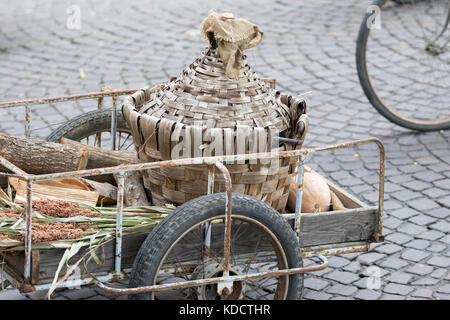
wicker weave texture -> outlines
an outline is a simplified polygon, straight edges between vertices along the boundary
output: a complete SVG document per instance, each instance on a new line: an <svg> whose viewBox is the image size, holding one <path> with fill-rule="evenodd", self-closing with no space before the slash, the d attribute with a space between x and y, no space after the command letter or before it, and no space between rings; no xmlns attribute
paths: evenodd
<svg viewBox="0 0 450 320"><path fill-rule="evenodd" d="M225 75L225 67L213 50L207 50L204 54L169 83L141 90L126 98L122 110L125 118L132 132L139 159L143 162L149 162L173 159L264 152L279 150L284 150L289 147L273 143L275 136L281 133L284 137L294 137L300 108L304 111L306 107L303 100L284 95L268 87L243 60L239 80L230 80ZM291 179L295 171L295 159L277 159L270 162L240 163L226 164L232 176L233 191L254 196L265 201L278 210L283 210L286 205ZM157 205L169 202L178 205L197 197L206 193L209 168L205 166L185 166L147 170L144 174L145 187L151 191L153 203ZM225 191L224 181L221 174L215 173L215 192Z"/></svg>

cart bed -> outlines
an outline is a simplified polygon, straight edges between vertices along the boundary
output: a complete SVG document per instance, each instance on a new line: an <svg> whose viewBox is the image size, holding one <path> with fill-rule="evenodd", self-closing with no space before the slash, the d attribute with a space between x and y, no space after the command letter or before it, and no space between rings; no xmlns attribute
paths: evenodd
<svg viewBox="0 0 450 320"><path fill-rule="evenodd" d="M327 181L330 188L339 198L348 210L334 211L312 214L302 214L300 228L301 234L300 241L303 257L319 253L325 255L364 251L368 250L372 235L378 231L378 210L376 206L370 207L360 201L342 189ZM32 256L31 279L32 285L41 285L51 283L65 249L48 249L44 250L34 250ZM124 236L122 246L122 268L126 270L131 268L140 246L147 236L147 233L143 233ZM88 266L89 272L95 274L109 273L113 271L115 254L114 241L111 241L104 245L104 264L98 266L92 259ZM23 280L24 252L6 253L5 259L6 265L5 270L19 282ZM234 248L235 254L239 253L243 255L248 254L248 248L254 248L257 240L249 233L247 237L248 241L245 248ZM187 247L184 255L191 261L201 254L198 250L191 250ZM224 227L222 223L213 224L213 234L223 233ZM294 226L295 214L282 214L292 226ZM212 241L211 247L223 247L223 241ZM77 261L83 254L84 249L70 260ZM260 251L271 245L259 243ZM97 250L98 256L102 255L102 249ZM60 274L65 274L65 266Z"/></svg>

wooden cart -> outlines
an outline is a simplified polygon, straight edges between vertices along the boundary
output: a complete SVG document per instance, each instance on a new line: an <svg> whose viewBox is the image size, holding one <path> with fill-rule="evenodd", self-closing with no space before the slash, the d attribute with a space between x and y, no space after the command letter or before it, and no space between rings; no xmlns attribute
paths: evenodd
<svg viewBox="0 0 450 320"><path fill-rule="evenodd" d="M116 236L115 240L104 245L105 262L101 265L90 262L77 280L63 281L58 287L76 286L95 283L105 291L114 294L128 294L135 298L145 298L154 297L155 292L174 291L201 299L226 298L265 298L265 295L247 296L244 290L250 287L250 282L265 279L273 279L272 289L264 288L263 292L270 292L273 299L297 299L301 297L304 273L322 269L328 266L327 255L369 251L371 242L383 242L384 150L381 140L371 138L318 148L284 151L275 155L270 153L183 159L53 174L29 175L0 156L0 163L28 182L28 194L26 208L26 230L24 252L3 252L3 277L23 292L49 289L64 251L60 249L43 250L33 249L31 241L31 212L33 183L40 181L108 174L117 174L121 180L126 172L185 165L209 165L211 169L208 182L208 195L187 202L165 218L150 234L142 233L122 237L123 193L123 183L118 184ZM374 142L380 149L379 206L369 207L328 180L329 187L348 209L314 214L301 214L303 166L306 156L312 153L355 146ZM275 158L298 158L298 178L297 207L295 213L279 213L260 200L232 193L232 185L229 173L223 162L230 161L246 161ZM134 90L123 90L72 96L1 103L0 106L26 105L27 111L30 105L87 98L102 99L106 96L116 97L122 94L128 94ZM130 288L113 288L103 284L131 277ZM214 180L219 177L227 183L227 193L214 194ZM320 264L303 267L304 257L317 257L321 260ZM239 241L233 236L243 227L245 236ZM192 233L199 233L202 239L193 245ZM209 212L214 209L217 204L221 204L221 214ZM26 133L30 131L29 114L26 123ZM116 111L114 99L113 116L115 120ZM116 129L114 120L112 124L112 133ZM80 253L72 259L81 257Z"/></svg>

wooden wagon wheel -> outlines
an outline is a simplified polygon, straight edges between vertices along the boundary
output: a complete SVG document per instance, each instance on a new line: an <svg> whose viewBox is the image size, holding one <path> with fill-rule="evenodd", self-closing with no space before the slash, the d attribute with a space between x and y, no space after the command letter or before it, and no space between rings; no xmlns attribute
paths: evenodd
<svg viewBox="0 0 450 320"><path fill-rule="evenodd" d="M211 278L222 276L224 233L223 222L226 196L224 192L200 197L190 201L179 207L153 230L142 245L136 257L130 279L130 288ZM274 209L262 201L246 195L234 194L232 198L230 275L242 275L260 272L302 267L302 260L298 240L293 230L284 218ZM303 274L248 280L233 283L233 292L228 295L218 295L216 285L206 285L194 288L176 289L129 296L132 299L142 300L151 299L194 299L215 300L219 299L232 300L240 299L253 300L300 299L303 285ZM206 224L211 225L211 243L208 251L204 247L204 229Z"/></svg>

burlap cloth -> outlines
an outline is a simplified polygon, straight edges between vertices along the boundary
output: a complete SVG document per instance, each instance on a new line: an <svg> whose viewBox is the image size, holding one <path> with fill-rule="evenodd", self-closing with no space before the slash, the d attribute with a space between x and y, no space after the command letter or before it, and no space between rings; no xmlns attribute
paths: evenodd
<svg viewBox="0 0 450 320"><path fill-rule="evenodd" d="M236 18L230 13L218 14L211 10L208 17L201 23L201 32L205 40L208 40L213 48L217 47L218 52L221 59L226 65L225 73L228 78L237 80L239 77L239 73L241 66L241 62L244 50L254 47L260 43L263 37L263 33L258 26L244 19Z"/></svg>

